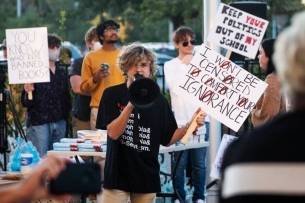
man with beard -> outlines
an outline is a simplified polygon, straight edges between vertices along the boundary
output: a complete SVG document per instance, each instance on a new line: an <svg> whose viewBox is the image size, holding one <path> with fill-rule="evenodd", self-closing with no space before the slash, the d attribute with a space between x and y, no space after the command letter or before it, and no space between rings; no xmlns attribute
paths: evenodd
<svg viewBox="0 0 305 203"><path fill-rule="evenodd" d="M115 45L118 40L118 34L120 26L119 24L112 20L105 20L100 24L96 27L96 31L99 41L102 45L102 48L91 52L86 55L83 62L81 76L81 84L80 89L82 93L87 94L91 94L91 103L90 101L91 112L90 121L91 129L95 129L97 114L102 94L107 87L123 83L125 80L122 74L117 67L116 62L118 55L120 51Z"/></svg>

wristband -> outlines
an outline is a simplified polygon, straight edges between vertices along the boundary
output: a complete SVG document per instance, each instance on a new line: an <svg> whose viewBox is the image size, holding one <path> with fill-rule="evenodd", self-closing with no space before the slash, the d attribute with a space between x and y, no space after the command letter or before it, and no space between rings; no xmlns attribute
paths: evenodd
<svg viewBox="0 0 305 203"><path fill-rule="evenodd" d="M189 126L190 126L189 123L186 123L185 128L186 126L186 130L188 130Z"/></svg>
<svg viewBox="0 0 305 203"><path fill-rule="evenodd" d="M183 135L185 135L189 127L189 124L187 122L186 125L183 127L185 127L185 131L184 131Z"/></svg>

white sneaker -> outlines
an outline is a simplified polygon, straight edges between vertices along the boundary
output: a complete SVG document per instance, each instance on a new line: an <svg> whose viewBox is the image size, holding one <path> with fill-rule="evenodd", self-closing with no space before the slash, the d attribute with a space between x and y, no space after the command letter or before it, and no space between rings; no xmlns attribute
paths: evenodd
<svg viewBox="0 0 305 203"><path fill-rule="evenodd" d="M198 203L206 203L206 201L201 199L199 199L195 202Z"/></svg>
<svg viewBox="0 0 305 203"><path fill-rule="evenodd" d="M179 203L181 202L177 199L173 202L175 203Z"/></svg>

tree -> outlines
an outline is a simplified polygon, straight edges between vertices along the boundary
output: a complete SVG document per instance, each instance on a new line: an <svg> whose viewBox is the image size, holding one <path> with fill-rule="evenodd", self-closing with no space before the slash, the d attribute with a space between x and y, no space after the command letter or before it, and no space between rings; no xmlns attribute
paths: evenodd
<svg viewBox="0 0 305 203"><path fill-rule="evenodd" d="M173 28L176 29L181 25L185 25L190 20L196 18L197 22L201 25L202 17L202 1L194 0L185 1L183 0L131 0L106 0L92 1L80 0L80 7L85 8L89 6L92 8L93 13L99 13L103 18L106 11L112 18L121 22L122 24L127 26L126 31L128 34L127 43L133 41L168 41L169 37L168 28L169 22L173 22Z"/></svg>

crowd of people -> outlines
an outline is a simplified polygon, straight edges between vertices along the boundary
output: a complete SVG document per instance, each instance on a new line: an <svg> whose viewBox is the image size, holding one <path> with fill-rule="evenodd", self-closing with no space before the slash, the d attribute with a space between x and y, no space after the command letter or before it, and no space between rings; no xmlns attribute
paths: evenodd
<svg viewBox="0 0 305 203"><path fill-rule="evenodd" d="M167 101L163 94L158 95L152 105L146 108L141 108L132 103L130 99L129 88L135 80L135 75L139 74L146 79L152 78L157 70L156 58L153 52L145 47L138 41L124 46L120 49L116 47L120 25L112 20L107 20L89 29L84 37L89 52L86 56L73 60L68 75L58 62L61 45L61 38L55 34L48 34L48 45L50 82L25 84L21 94L21 105L27 109L26 116L27 136L36 148L43 160L26 180L0 191L1 197L6 202L19 202L23 200L29 201L51 196L44 181L46 175L50 178L56 178L69 162L67 159L50 156L45 158L47 151L53 149L53 144L66 136L66 123L72 110L73 137L77 137L77 130L102 129L107 130L107 156L105 161L102 203L112 202L155 203L156 195L161 190L160 185L158 156L160 145L167 146L175 144L184 136L192 122L196 122L197 127L193 134L206 141L209 140L208 115L199 108L191 104L172 91L178 73L189 64L193 57L194 46L196 42L194 33L190 27L182 26L173 32L172 37L178 56L164 64L165 80L169 88L171 103ZM304 139L302 135L305 119L304 107L305 101L305 62L302 55L305 51L304 34L305 30L304 26L300 26L305 19L305 11L294 17L291 25L287 28L275 39L264 39L260 45L258 58L260 67L266 71L265 82L269 85L251 112L251 119L254 129L242 136L230 145L225 153L221 169L220 202L259 202L265 200L273 200L277 202L304 202L305 194L288 188L293 184L284 182L280 183L271 181L278 179L298 181L302 173L276 173L272 175L259 177L258 171L279 171L295 167L302 169L305 160L302 154ZM185 202L185 170L190 156L194 190L192 203L205 203L206 163L206 154L207 148L184 150L177 169L176 181L178 194ZM286 112L286 96L290 101L290 112ZM72 106L70 92L70 84L75 95ZM5 39L2 45L5 58L7 56ZM174 162L178 161L178 153L174 152ZM12 196L21 188L27 188L22 192ZM67 199L70 195L62 195L59 199ZM171 202L179 203L177 195ZM145 142L140 142L146 132ZM250 175L255 178L246 178Z"/></svg>

